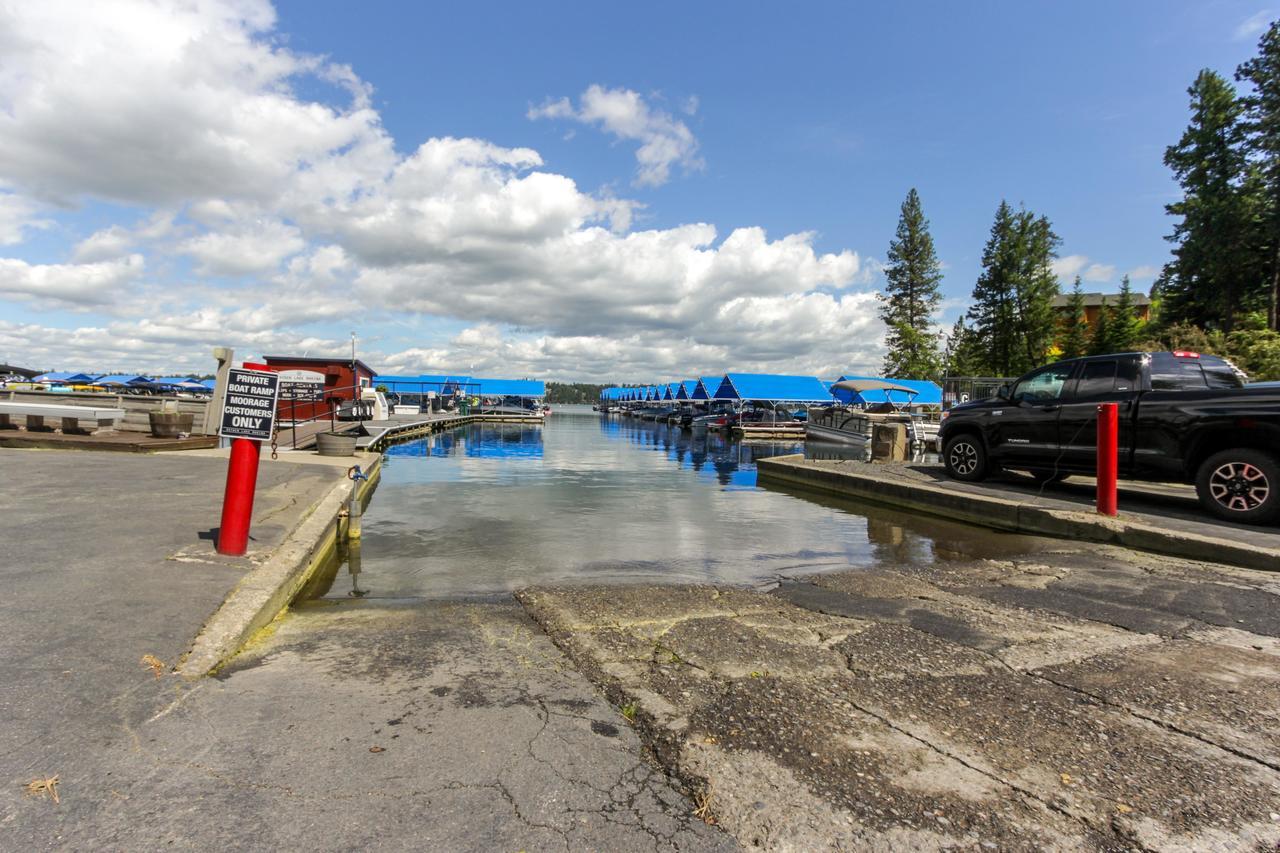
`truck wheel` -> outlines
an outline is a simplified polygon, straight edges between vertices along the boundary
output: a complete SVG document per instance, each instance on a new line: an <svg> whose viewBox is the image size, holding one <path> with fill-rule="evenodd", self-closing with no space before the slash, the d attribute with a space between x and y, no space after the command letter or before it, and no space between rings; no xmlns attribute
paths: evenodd
<svg viewBox="0 0 1280 853"><path fill-rule="evenodd" d="M986 451L980 439L971 434L965 433L949 439L944 447L943 460L945 469L949 476L962 481L973 482L984 480L988 472L988 460Z"/></svg>
<svg viewBox="0 0 1280 853"><path fill-rule="evenodd" d="M1280 518L1280 464L1274 456L1266 452L1250 448L1236 448L1215 453L1203 462L1199 469L1196 483L1199 500L1209 512L1222 519L1251 524L1267 524Z"/></svg>

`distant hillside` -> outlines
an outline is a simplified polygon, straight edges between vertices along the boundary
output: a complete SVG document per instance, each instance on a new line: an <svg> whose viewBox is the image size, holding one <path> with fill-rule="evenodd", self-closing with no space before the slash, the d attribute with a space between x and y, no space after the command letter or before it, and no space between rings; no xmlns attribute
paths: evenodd
<svg viewBox="0 0 1280 853"><path fill-rule="evenodd" d="M598 401L601 390L607 386L598 384L546 382L546 403L551 404L593 404Z"/></svg>

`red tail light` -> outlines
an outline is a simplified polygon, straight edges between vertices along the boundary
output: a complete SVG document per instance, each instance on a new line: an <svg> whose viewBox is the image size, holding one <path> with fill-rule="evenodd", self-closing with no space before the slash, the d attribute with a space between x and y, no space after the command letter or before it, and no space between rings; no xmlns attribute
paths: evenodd
<svg viewBox="0 0 1280 853"><path fill-rule="evenodd" d="M1186 358L1199 358L1200 354L1197 352L1180 350L1172 352L1175 357Z"/></svg>

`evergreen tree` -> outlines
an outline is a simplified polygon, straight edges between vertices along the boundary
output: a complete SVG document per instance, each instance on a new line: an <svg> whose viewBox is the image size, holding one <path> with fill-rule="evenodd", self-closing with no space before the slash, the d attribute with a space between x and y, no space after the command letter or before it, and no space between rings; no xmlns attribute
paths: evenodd
<svg viewBox="0 0 1280 853"><path fill-rule="evenodd" d="M943 364L944 374L948 376L971 376L982 375L987 369L986 363L981 351L981 345L975 332L966 326L964 316L958 318L947 338L946 347L943 356Z"/></svg>
<svg viewBox="0 0 1280 853"><path fill-rule="evenodd" d="M1067 307L1060 347L1063 358L1074 358L1085 354L1089 344L1087 323L1084 299L1081 287L1081 277L1076 275Z"/></svg>
<svg viewBox="0 0 1280 853"><path fill-rule="evenodd" d="M1249 81L1253 91L1242 98L1247 149L1259 166L1258 178L1264 187L1260 203L1261 238L1256 246L1267 313L1267 324L1271 330L1280 330L1280 198L1280 22L1273 22L1260 39L1257 56L1240 65L1236 72L1236 81Z"/></svg>
<svg viewBox="0 0 1280 853"><path fill-rule="evenodd" d="M1112 341L1112 309L1104 304L1099 308L1090 339L1087 355L1100 355L1115 352Z"/></svg>
<svg viewBox="0 0 1280 853"><path fill-rule="evenodd" d="M1260 238L1261 174L1247 165L1244 147L1243 107L1229 81L1209 69L1201 71L1190 89L1192 120L1179 142L1165 151L1164 163L1174 171L1185 196L1165 209L1180 219L1168 239L1175 244L1173 257L1162 273L1163 317L1168 323L1188 323L1230 331L1237 311L1256 301L1262 276L1256 247Z"/></svg>
<svg viewBox="0 0 1280 853"><path fill-rule="evenodd" d="M1042 364L1053 343L1056 322L1051 302L1060 288L1051 266L1059 241L1046 217L1037 217L1022 207L1016 212L1003 200L998 210L982 258L983 271L974 288L969 316L975 333L985 354L988 371L1001 376L1018 375Z"/></svg>
<svg viewBox="0 0 1280 853"><path fill-rule="evenodd" d="M941 299L939 289L942 273L917 191L912 187L902 205L896 234L888 249L888 264L885 269L887 284L882 299L881 316L888 328L886 356L883 369L885 375L911 379L924 379L937 376L942 368L938 337L932 330L932 318Z"/></svg>
<svg viewBox="0 0 1280 853"><path fill-rule="evenodd" d="M1007 376L1012 368L1016 343L1013 334L1015 312L1010 255L1014 229L1013 222L1014 214L1007 202L1002 200L995 217L982 257L983 271L975 285L972 296L973 304L968 312L974 344L984 353L981 372Z"/></svg>
<svg viewBox="0 0 1280 853"><path fill-rule="evenodd" d="M1018 309L1018 332L1022 346L1021 360L1015 367L1015 375L1019 375L1044 363L1054 341L1056 316L1053 307L1053 300L1059 294L1060 286L1052 267L1060 240L1054 232L1047 217L1035 217L1027 211L1020 211L1020 226L1025 234L1025 252L1020 259L1021 271L1015 282L1015 293Z"/></svg>
<svg viewBox="0 0 1280 853"><path fill-rule="evenodd" d="M1134 308L1131 284L1128 275L1123 277L1119 296L1110 310L1109 322L1111 327L1108 340L1113 352L1131 352L1142 337L1143 325Z"/></svg>

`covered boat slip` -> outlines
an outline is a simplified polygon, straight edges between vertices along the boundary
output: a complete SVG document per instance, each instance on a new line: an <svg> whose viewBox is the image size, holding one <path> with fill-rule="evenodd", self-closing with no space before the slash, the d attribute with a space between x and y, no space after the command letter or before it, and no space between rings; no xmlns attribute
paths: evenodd
<svg viewBox="0 0 1280 853"><path fill-rule="evenodd" d="M862 377L840 379L831 385L830 394L843 404L811 410L805 428L806 438L862 446L872 441L876 426L883 424L904 424L910 444L918 446L929 445L936 441L938 423L913 413L911 408L931 404L918 402L918 397L931 389L915 387L921 385L930 386L938 392L938 404L941 400L940 391L933 383L894 381Z"/></svg>
<svg viewBox="0 0 1280 853"><path fill-rule="evenodd" d="M380 375L376 378L377 386L385 388L395 416L447 412L501 415L528 420L541 420L545 415L542 402L546 395L545 383L539 380L489 378L425 374L416 376Z"/></svg>
<svg viewBox="0 0 1280 853"><path fill-rule="evenodd" d="M731 373L725 375L712 395L712 400L730 400L740 408L739 416L729 427L732 434L744 438L799 438L804 436L804 424L792 414L793 410L830 400L826 387L816 377L808 376Z"/></svg>
<svg viewBox="0 0 1280 853"><path fill-rule="evenodd" d="M869 442L876 423L904 423L911 443L924 447L936 440L938 423L931 411L942 406L942 391L934 382L844 375L832 383L813 376L731 373L718 377L706 376L667 385L605 388L601 393L601 411L679 424L695 429L724 430L745 438L806 437L820 440L859 445Z"/></svg>

